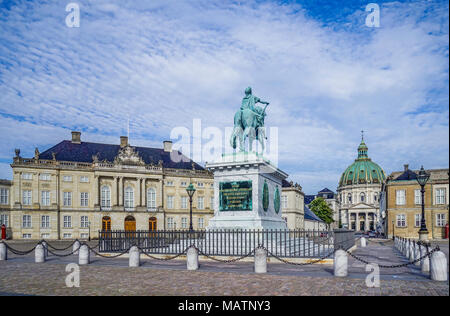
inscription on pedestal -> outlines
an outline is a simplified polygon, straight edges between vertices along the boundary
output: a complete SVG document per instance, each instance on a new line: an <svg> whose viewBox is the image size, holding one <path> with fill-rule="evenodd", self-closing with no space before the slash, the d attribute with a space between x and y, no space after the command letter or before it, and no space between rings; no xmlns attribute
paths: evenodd
<svg viewBox="0 0 450 316"><path fill-rule="evenodd" d="M220 202L219 211L252 211L252 181L234 181L232 182L219 182L219 198Z"/></svg>

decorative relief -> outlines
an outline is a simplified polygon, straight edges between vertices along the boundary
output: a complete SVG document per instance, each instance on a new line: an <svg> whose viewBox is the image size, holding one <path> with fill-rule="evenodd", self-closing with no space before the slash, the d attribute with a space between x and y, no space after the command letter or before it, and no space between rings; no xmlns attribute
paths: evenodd
<svg viewBox="0 0 450 316"><path fill-rule="evenodd" d="M130 165L145 165L144 161L143 161L138 152L136 152L134 148L128 145L126 146L120 150L114 161L115 164Z"/></svg>

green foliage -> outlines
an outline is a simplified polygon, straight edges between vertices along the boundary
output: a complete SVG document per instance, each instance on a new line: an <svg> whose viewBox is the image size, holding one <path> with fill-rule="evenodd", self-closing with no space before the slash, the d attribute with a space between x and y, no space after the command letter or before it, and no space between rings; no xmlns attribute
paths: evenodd
<svg viewBox="0 0 450 316"><path fill-rule="evenodd" d="M332 210L327 203L322 197L319 197L315 199L309 204L309 208L322 220L328 225L334 222L333 217L333 212Z"/></svg>

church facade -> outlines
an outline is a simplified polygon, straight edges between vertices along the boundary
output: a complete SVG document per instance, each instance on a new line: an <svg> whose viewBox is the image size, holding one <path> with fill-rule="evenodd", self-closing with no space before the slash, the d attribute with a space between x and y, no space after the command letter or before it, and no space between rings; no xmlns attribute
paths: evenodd
<svg viewBox="0 0 450 316"><path fill-rule="evenodd" d="M358 231L382 231L382 221L380 211L380 194L382 190L382 186L386 178L385 173L382 168L368 157L368 148L363 138L358 148L358 155L354 162L342 173L337 191L337 197L339 204L339 212L337 218L343 227Z"/></svg>

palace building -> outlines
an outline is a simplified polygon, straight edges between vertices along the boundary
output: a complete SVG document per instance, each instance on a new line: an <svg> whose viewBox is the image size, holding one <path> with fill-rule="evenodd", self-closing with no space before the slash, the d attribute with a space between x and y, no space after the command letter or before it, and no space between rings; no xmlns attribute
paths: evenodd
<svg viewBox="0 0 450 316"><path fill-rule="evenodd" d="M363 138L358 148L358 155L354 162L343 172L339 182L337 193L339 204L339 212L338 217L343 227L358 231L382 231L379 199L382 186L386 178L385 174L382 168L368 157L368 148Z"/></svg>
<svg viewBox="0 0 450 316"><path fill-rule="evenodd" d="M164 149L136 147L129 145L127 137L120 137L120 145L101 144L81 141L81 132L72 132L72 140L65 140L41 153L36 149L34 158L22 158L18 149L12 163L13 182L4 181L0 183L1 197L0 218L5 225L11 228L14 239L52 239L97 238L99 230L124 230L189 229L189 199L186 188L191 182L196 189L193 199L193 229L203 229L208 225L208 221L213 215L213 178L211 173L178 152L175 155L182 159L177 163L171 158L172 150L172 142L164 142Z"/></svg>
<svg viewBox="0 0 450 316"><path fill-rule="evenodd" d="M384 198L385 202L382 210L388 214L385 223L386 230L389 237L396 236L411 238L418 238L421 221L422 207L421 188L417 181L417 172L410 170L408 165L406 164L403 171L392 172L387 179L384 189ZM448 223L449 211L448 205L449 197L449 169L434 169L425 171L431 175L425 187L425 198L424 196L426 226L429 233L428 239L443 239L445 236L445 227Z"/></svg>

